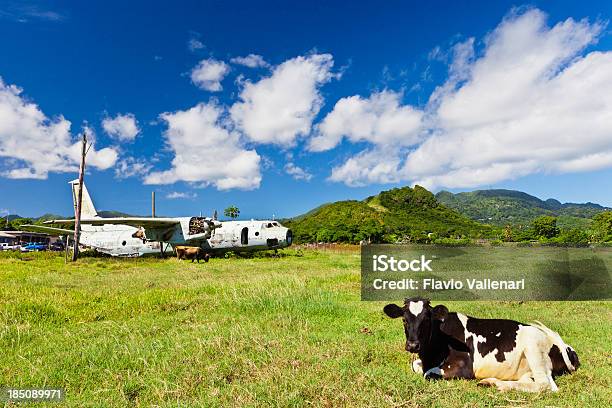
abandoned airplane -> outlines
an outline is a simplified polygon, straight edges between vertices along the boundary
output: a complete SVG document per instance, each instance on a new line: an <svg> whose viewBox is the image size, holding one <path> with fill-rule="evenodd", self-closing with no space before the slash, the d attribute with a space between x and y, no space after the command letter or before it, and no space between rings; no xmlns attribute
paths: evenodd
<svg viewBox="0 0 612 408"><path fill-rule="evenodd" d="M213 218L203 217L152 218L144 217L125 217L103 218L98 215L85 185L83 185L82 203L81 234L80 243L101 252L114 256L132 257L152 253L167 252L171 246L183 245L200 247L208 254L212 255L229 251L242 252L282 249L291 245L293 238L292 231L273 220L229 221L219 221ZM51 226L29 225L23 226L29 230L49 233L55 235L70 235L73 231L66 228L74 226L74 219L48 220L44 224L57 225L61 227ZM75 205L78 195L78 180L71 181L73 201Z"/></svg>

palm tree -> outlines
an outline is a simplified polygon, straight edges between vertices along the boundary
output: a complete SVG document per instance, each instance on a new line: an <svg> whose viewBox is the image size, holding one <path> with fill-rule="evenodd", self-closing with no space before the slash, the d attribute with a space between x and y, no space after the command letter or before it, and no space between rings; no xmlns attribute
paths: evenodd
<svg viewBox="0 0 612 408"><path fill-rule="evenodd" d="M224 211L224 215L233 219L237 218L239 216L240 212L240 210L235 206L234 205L227 207Z"/></svg>

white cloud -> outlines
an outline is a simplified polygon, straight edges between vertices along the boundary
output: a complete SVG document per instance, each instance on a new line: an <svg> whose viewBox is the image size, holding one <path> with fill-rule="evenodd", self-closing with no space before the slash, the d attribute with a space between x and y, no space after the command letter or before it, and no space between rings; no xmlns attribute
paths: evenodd
<svg viewBox="0 0 612 408"><path fill-rule="evenodd" d="M329 180L337 182L342 182L351 187L359 187L374 183L396 183L401 180L397 170L400 164L397 152L393 151L394 147L389 148L379 147L365 150L348 159L340 166L333 168Z"/></svg>
<svg viewBox="0 0 612 408"><path fill-rule="evenodd" d="M275 144L283 146L290 146L294 144L297 137L306 135L310 133L312 122L323 103L323 99L319 91L320 86L326 83L336 76L331 71L333 64L333 57L328 54L317 54L304 57L300 56L286 61L275 68L270 76L253 83L245 80L240 96L241 102L236 102L231 108L231 116L239 129L254 142Z"/></svg>
<svg viewBox="0 0 612 408"><path fill-rule="evenodd" d="M167 199L194 199L198 196L194 193L184 192L178 192L174 191L169 193L166 196Z"/></svg>
<svg viewBox="0 0 612 408"><path fill-rule="evenodd" d="M164 134L169 148L173 150L175 156L172 162L172 168L168 170L151 172L145 178L145 184L171 184L178 181L185 181L195 183L202 186L213 185L220 190L226 190L235 188L248 190L258 188L261 180L260 167L260 157L255 150L248 150L244 148L237 133L228 130L221 122L222 109L211 102L206 104L201 103L187 110L161 114L160 118L166 122L168 127Z"/></svg>
<svg viewBox="0 0 612 408"><path fill-rule="evenodd" d="M191 79L193 83L201 89L213 92L221 91L222 89L221 82L225 76L229 73L230 67L224 62L210 58L200 61L197 66L192 69L191 74Z"/></svg>
<svg viewBox="0 0 612 408"><path fill-rule="evenodd" d="M381 162L388 163L388 169L373 180L370 172L380 167L380 163L372 159L368 149L332 171L331 179L349 184L380 182L386 177L400 181L410 181L430 187L475 187L536 173L554 173L588 171L612 166L612 52L595 51L585 54L585 48L596 41L602 30L601 24L568 19L551 27L546 25L546 16L539 10L532 9L521 13L513 12L485 39L483 52L475 53L473 38L454 47L448 80L433 93L425 113L426 140L409 151L398 142L387 144L388 157L380 156Z"/></svg>
<svg viewBox="0 0 612 408"><path fill-rule="evenodd" d="M317 133L309 142L309 151L322 151L334 148L345 137L352 142L368 141L376 145L396 144L402 146L415 144L419 137L423 112L407 105L401 105L401 94L390 91L384 91L372 94L367 100L359 96L353 96L340 99L333 109L317 127Z"/></svg>
<svg viewBox="0 0 612 408"><path fill-rule="evenodd" d="M81 143L78 137L73 138L70 132L71 123L61 116L50 120L40 109L37 105L25 99L22 95L22 90L14 85L6 85L0 77L0 158L5 158L4 163L0 169L0 174L5 177L12 178L19 178L46 179L49 172L67 172L78 171L80 159ZM112 148L105 148L98 150L92 147L87 155L87 165L102 170L113 166L117 158L117 151Z"/></svg>
<svg viewBox="0 0 612 408"><path fill-rule="evenodd" d="M118 114L113 118L107 117L103 119L102 126L105 132L110 136L120 141L132 141L140 132L135 116L131 112L126 114Z"/></svg>
<svg viewBox="0 0 612 408"><path fill-rule="evenodd" d="M205 47L203 43L199 40L195 38L191 38L188 42L188 49L193 52L197 50L202 49Z"/></svg>
<svg viewBox="0 0 612 408"><path fill-rule="evenodd" d="M119 179L123 179L131 177L139 176L143 176L150 172L153 166L151 162L147 160L143 159L139 159L132 157L126 157L126 158L119 160L115 169L115 177Z"/></svg>
<svg viewBox="0 0 612 408"><path fill-rule="evenodd" d="M271 64L267 63L261 55L250 54L244 57L236 57L231 59L230 62L236 64L245 66L251 68L265 67L269 67Z"/></svg>
<svg viewBox="0 0 612 408"><path fill-rule="evenodd" d="M284 168L285 172L290 175L296 180L300 180L309 181L312 179L313 175L304 169L296 165L292 162L288 162Z"/></svg>

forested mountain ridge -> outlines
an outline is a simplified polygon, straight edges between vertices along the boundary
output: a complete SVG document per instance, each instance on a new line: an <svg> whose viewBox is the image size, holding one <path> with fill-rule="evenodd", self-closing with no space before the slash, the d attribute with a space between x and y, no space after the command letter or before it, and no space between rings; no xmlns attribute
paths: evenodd
<svg viewBox="0 0 612 408"><path fill-rule="evenodd" d="M593 216L603 211L611 209L594 203L589 202L581 204L577 203L562 203L554 199L543 200L523 192L512 190L495 189L491 190L479 190L454 194L447 191L442 191L436 194L436 199L441 203L476 221L499 226L512 225L528 225L536 218L544 215L558 217L559 227L583 227L588 225Z"/></svg>

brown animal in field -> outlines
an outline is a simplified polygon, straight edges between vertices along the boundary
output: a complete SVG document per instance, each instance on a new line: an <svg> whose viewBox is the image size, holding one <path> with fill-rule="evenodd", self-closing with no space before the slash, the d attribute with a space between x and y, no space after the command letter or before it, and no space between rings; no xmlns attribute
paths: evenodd
<svg viewBox="0 0 612 408"><path fill-rule="evenodd" d="M209 259L209 254L205 253L203 249L199 247L181 246L176 246L175 250L178 260L187 259L191 259L192 263L195 259L199 263L200 259L203 259L207 263Z"/></svg>
<svg viewBox="0 0 612 408"><path fill-rule="evenodd" d="M145 231L141 228L139 228L136 232L132 234L132 237L141 239L144 242L142 243L146 242L146 238Z"/></svg>

